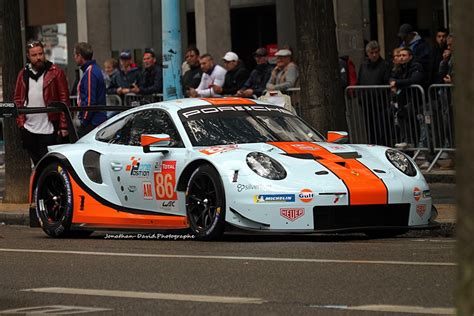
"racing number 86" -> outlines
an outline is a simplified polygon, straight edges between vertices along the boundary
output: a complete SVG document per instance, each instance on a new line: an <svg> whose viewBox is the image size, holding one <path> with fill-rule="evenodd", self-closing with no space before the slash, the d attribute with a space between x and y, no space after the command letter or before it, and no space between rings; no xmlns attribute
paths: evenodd
<svg viewBox="0 0 474 316"><path fill-rule="evenodd" d="M174 199L175 192L174 191L174 181L172 174L168 173L155 173L155 190L157 197L158 200L169 199Z"/></svg>

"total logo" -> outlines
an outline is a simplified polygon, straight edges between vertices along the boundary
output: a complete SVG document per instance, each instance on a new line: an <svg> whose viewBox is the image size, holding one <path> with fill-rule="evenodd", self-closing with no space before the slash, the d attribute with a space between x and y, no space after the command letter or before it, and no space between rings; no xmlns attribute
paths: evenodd
<svg viewBox="0 0 474 316"><path fill-rule="evenodd" d="M421 190L417 187L415 187L413 191L413 194L415 201L419 201L421 198L421 194L422 194Z"/></svg>
<svg viewBox="0 0 474 316"><path fill-rule="evenodd" d="M298 196L299 200L305 203L308 203L312 201L314 197L314 194L312 190L310 189L303 189L299 192Z"/></svg>

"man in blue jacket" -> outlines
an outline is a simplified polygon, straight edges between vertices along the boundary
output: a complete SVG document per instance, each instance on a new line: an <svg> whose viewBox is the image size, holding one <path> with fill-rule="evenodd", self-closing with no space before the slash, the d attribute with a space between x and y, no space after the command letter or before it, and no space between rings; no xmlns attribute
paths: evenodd
<svg viewBox="0 0 474 316"><path fill-rule="evenodd" d="M83 75L78 85L78 106L84 107L88 107L96 105L106 105L106 87L100 67L97 65L95 60L92 60L93 52L91 45L87 43L81 42L75 45L74 56L76 64L81 68ZM78 131L79 138L83 136L106 120L107 116L105 111L83 111L79 113L81 125Z"/></svg>

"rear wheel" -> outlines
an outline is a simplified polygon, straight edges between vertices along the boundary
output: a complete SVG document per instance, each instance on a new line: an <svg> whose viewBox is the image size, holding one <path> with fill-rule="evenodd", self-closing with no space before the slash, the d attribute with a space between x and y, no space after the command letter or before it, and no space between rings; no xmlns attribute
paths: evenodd
<svg viewBox="0 0 474 316"><path fill-rule="evenodd" d="M225 194L221 180L216 170L212 167L208 165L203 165L194 172L189 181L186 193L186 207L187 215L191 230L198 240L215 240L220 238L224 232L225 224Z"/></svg>
<svg viewBox="0 0 474 316"><path fill-rule="evenodd" d="M71 183L66 169L59 163L54 162L48 165L41 173L38 180L35 192L36 208L36 212L42 228L47 235L54 237L64 237L72 235L70 230L71 226L73 211L73 203Z"/></svg>

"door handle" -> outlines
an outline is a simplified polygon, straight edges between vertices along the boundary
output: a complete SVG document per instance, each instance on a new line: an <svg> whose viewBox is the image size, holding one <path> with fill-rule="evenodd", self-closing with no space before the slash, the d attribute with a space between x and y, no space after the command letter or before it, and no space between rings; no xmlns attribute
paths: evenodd
<svg viewBox="0 0 474 316"><path fill-rule="evenodd" d="M122 170L122 166L123 167L121 163L117 162L111 162L111 166L112 170L117 171L118 171Z"/></svg>

